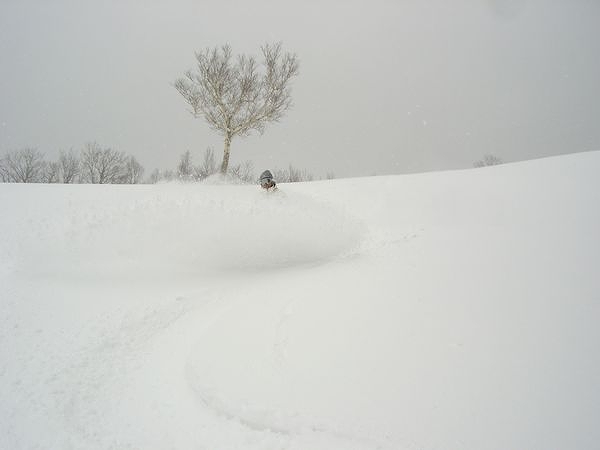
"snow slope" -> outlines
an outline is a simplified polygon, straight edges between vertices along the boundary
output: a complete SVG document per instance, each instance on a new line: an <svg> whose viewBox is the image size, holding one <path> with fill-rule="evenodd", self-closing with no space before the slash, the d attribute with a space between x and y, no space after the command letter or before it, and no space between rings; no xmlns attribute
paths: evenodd
<svg viewBox="0 0 600 450"><path fill-rule="evenodd" d="M251 186L174 185L122 186L0 185L0 449L7 449L436 449L595 449L600 441L600 279L600 151L473 170L282 185L279 193L270 196Z"/></svg>

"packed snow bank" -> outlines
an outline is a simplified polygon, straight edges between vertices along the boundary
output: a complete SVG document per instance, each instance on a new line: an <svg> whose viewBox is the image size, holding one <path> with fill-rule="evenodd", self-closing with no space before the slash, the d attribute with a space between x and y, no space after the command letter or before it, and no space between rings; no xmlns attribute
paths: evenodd
<svg viewBox="0 0 600 450"><path fill-rule="evenodd" d="M0 448L345 449L416 449L595 448L599 441L600 379L600 282L596 274L600 263L599 152L473 170L282 185L280 195L269 196L250 186L0 186L1 232L10 238L0 243Z"/></svg>

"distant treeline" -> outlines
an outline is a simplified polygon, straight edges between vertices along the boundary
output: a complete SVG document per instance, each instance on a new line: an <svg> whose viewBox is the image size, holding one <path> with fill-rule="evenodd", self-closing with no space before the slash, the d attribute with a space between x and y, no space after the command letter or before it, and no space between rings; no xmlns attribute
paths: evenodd
<svg viewBox="0 0 600 450"><path fill-rule="evenodd" d="M123 184L136 184L142 182L144 169L134 156L109 148L103 148L95 142L85 144L81 151L61 151L57 161L47 161L44 154L35 148L26 148L6 153L0 160L0 178L1 182L26 183L62 183Z"/></svg>
<svg viewBox="0 0 600 450"><path fill-rule="evenodd" d="M181 155L178 165L174 170L163 170L155 169L150 176L148 180L149 183L154 183L177 180L194 182L201 181L212 175L219 173L219 167L217 163L213 149L209 147L204 153L202 159L199 164L194 164L193 157L190 151L187 151ZM254 170L254 165L250 160L245 162L229 166L227 170L227 177L235 182L244 183L255 183L258 178ZM274 177L277 182L293 182L312 181L316 178L306 170L296 168L291 165L286 169L276 169L272 170ZM327 173L326 179L332 179L336 177L332 173Z"/></svg>
<svg viewBox="0 0 600 450"><path fill-rule="evenodd" d="M104 148L94 141L86 144L79 150L61 151L56 161L47 161L44 154L35 148L26 148L8 152L0 158L0 182L11 183L52 183L129 184L154 183L177 180L187 182L195 182L203 180L219 172L213 149L207 148L199 164L194 164L191 151L182 154L175 169L163 170L156 169L144 180L144 169L134 156L109 148ZM243 183L255 183L257 179L252 162L246 162L228 167L227 175L232 181ZM286 169L273 169L276 182L292 182L311 181L315 178L308 171L290 166ZM333 173L327 173L326 179L336 178Z"/></svg>

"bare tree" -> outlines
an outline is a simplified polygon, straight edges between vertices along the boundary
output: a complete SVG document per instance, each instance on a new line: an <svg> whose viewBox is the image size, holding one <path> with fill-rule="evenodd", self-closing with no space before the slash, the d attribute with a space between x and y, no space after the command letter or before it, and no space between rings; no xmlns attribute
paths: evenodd
<svg viewBox="0 0 600 450"><path fill-rule="evenodd" d="M108 148L102 149L97 143L94 142L85 144L82 154L82 174L83 180L93 184L113 184L122 182L125 174L125 167L127 158L124 153Z"/></svg>
<svg viewBox="0 0 600 450"><path fill-rule="evenodd" d="M6 159L7 158L4 157L0 158L0 182L9 182L10 180L9 173L8 169L6 165Z"/></svg>
<svg viewBox="0 0 600 450"><path fill-rule="evenodd" d="M150 175L148 179L148 182L152 184L154 184L158 183L161 179L161 172L157 167Z"/></svg>
<svg viewBox="0 0 600 450"><path fill-rule="evenodd" d="M195 117L202 116L213 130L221 134L224 139L224 152L220 172L226 174L229 163L231 141L236 136L246 136L253 130L263 133L267 123L279 120L291 106L291 97L290 80L298 74L298 61L295 54L282 53L281 43L273 45L266 45L261 48L264 59L264 73L260 74L256 58L242 55L232 62L232 49L227 45L196 53L197 68L195 72L189 71L185 73L185 77L175 81L175 87L191 107L191 111Z"/></svg>
<svg viewBox="0 0 600 450"><path fill-rule="evenodd" d="M193 173L192 157L189 150L181 155L179 163L177 167L177 175L180 179L185 180L191 180Z"/></svg>
<svg viewBox="0 0 600 450"><path fill-rule="evenodd" d="M478 160L473 163L474 167L479 168L487 166L491 166L496 165L503 164L503 160L496 156L491 154L486 154L482 160Z"/></svg>
<svg viewBox="0 0 600 450"><path fill-rule="evenodd" d="M129 156L125 163L125 173L122 182L126 184L139 184L141 181L143 176L144 170L143 166L136 160L134 156Z"/></svg>
<svg viewBox="0 0 600 450"><path fill-rule="evenodd" d="M63 183L69 184L74 183L80 171L80 160L77 154L72 150L67 153L61 150L59 157L58 163L60 167L61 178Z"/></svg>
<svg viewBox="0 0 600 450"><path fill-rule="evenodd" d="M8 152L2 160L1 167L2 179L8 182L25 183L33 183L43 181L43 174L45 167L45 163L43 158L43 154L36 149L32 148L26 148L16 151Z"/></svg>
<svg viewBox="0 0 600 450"><path fill-rule="evenodd" d="M60 166L58 162L50 162L44 164L44 169L42 175L42 181L45 183L60 183Z"/></svg>
<svg viewBox="0 0 600 450"><path fill-rule="evenodd" d="M85 146L81 152L81 177L82 181L94 184L98 183L98 169L100 157L102 150L100 146L95 142L89 142L83 145Z"/></svg>
<svg viewBox="0 0 600 450"><path fill-rule="evenodd" d="M102 150L98 168L98 183L103 184L113 184L122 183L125 173L125 169L127 158L124 152L120 152L110 148L106 148Z"/></svg>

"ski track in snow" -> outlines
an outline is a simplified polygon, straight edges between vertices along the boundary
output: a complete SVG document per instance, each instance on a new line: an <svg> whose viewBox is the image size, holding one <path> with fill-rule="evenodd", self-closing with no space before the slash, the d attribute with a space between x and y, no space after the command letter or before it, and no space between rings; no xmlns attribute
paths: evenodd
<svg viewBox="0 0 600 450"><path fill-rule="evenodd" d="M180 352L176 360L171 359L171 364L179 368L184 367L185 381L197 399L196 403L210 412L217 419L225 419L231 431L241 427L251 432L263 435L266 440L278 445L283 441L286 448L338 448L362 450L384 449L386 447L372 438L352 434L313 420L309 417L300 417L297 413L269 410L258 405L252 407L229 404L221 398L219 393L203 387L197 371L193 369L194 361L202 359L202 355L195 354L193 361L189 360L190 350L194 348L197 341L203 338L202 331L214 326L230 310L235 307L235 301L225 300L227 296L214 293L208 295L221 300L209 302L198 307L187 308L178 312L166 327L153 328L153 333L147 335L149 342L139 346L140 352L143 348L153 345L152 359L145 362L146 369L137 372L144 378L149 370L160 366L161 362L169 358L168 354L155 350L162 349L166 352L171 352L174 347L181 346L181 337L194 336L194 340L188 341L185 351ZM176 385L182 380L174 378L174 374L182 374L178 369L163 374L167 377L160 382ZM280 314L278 329L280 331L288 313L289 303ZM275 341L273 345L274 358L281 358L281 342ZM190 302L194 295L187 295L183 293L184 303Z"/></svg>
<svg viewBox="0 0 600 450"><path fill-rule="evenodd" d="M220 417L223 417L236 424L240 424L253 431L270 434L274 433L287 437L292 440L310 435L312 442L319 443L317 447L335 444L334 448L361 449L382 449L385 447L373 439L355 435L336 430L331 426L316 423L309 418L301 417L296 413L291 413L267 409L255 404L251 407L229 404L219 397L219 393L203 386L198 381L197 371L193 369L194 361L185 361L186 367L187 382L193 389L200 403ZM273 342L273 356L276 361L282 362L285 358L284 353L285 338L281 336ZM280 318L277 328L278 334L282 334L282 328L288 314L289 307L294 302L289 302L280 314ZM250 413L244 413L241 409L250 410ZM195 359L201 358L201 355L195 355Z"/></svg>
<svg viewBox="0 0 600 450"><path fill-rule="evenodd" d="M239 433L240 427L251 433L263 435L261 442L272 442L274 446L284 444L284 448L338 448L364 450L386 448L371 438L358 436L317 423L313 423L310 418L253 407L253 414L244 414L240 405L230 405L221 400L218 393L202 387L196 371L190 369L189 351L203 335L202 331L217 323L226 312L235 306L235 302L228 303L216 291L201 294L213 300L195 301L196 293L183 293L167 305L148 309L139 317L117 309L111 314L122 315L119 328L114 328L114 317L106 315L103 322L97 325L99 341L82 346L77 362L53 375L49 380L50 385L56 380L75 380L62 407L65 419L79 439L88 445L93 442L100 448L135 448L135 442L128 443L126 436L111 437L114 424L103 422L102 417L109 416L116 405L106 402L106 392L125 394L133 386L143 384L149 373L153 373L158 377L154 382L164 386L176 386L182 382L176 377L184 373L188 385L197 400L196 404L205 409L209 414L203 414L198 418L207 421L206 426L212 421L218 421L213 426L223 428L223 418L230 433ZM150 398L130 398L130 404L148 403L152 398L152 391L144 390L138 392ZM170 371L160 371L165 361L169 361ZM173 357L173 348L185 348ZM286 310L281 313L281 324L286 319ZM279 419L270 422L269 416Z"/></svg>
<svg viewBox="0 0 600 450"><path fill-rule="evenodd" d="M71 430L69 444L76 448L83 445L88 448L136 448L139 443L129 438L126 431L133 423L126 426L114 422L114 416L126 420L128 410L134 411L141 405L159 404L165 399L153 398L152 389L141 389L149 375L156 377L153 383L164 387L180 385L182 375L194 400L196 419L204 421L203 428L228 429L227 434L244 436L245 447L254 448L253 442L261 442L255 448L265 448L320 449L340 448L362 450L384 448L372 439L353 435L313 421L309 418L254 406L252 414L244 413L241 406L228 404L220 398L220 394L204 388L197 372L190 369L189 353L196 341L203 338L203 331L216 323L238 300L228 300L222 289L215 286L201 290L182 291L176 297L152 302L148 307L142 304L115 306L94 317L93 329L79 334L76 349L68 358L56 354L56 362L48 365L60 368L48 375L45 382L49 391L55 393L53 407L59 409L65 428ZM102 266L101 260L110 258L114 250L97 247L95 243L118 235L122 226L111 224L112 214L105 212L101 215L85 213L79 221L90 222L91 226L85 230L80 222L70 235L75 244L64 251L57 247L50 234L40 236L66 261L79 251L103 251L97 255L101 263L92 260L84 265L69 267L75 276L84 280ZM299 265L312 266L330 263L345 256L338 250L347 244L339 238L317 250L314 261L310 261L311 254L294 261L279 256L260 270L260 276L268 279L270 271L290 270ZM292 301L282 309L277 330L279 336L273 343L273 358L283 363L285 359L285 340L284 325ZM350 224L350 254L356 254L362 240L354 230L361 228L357 221ZM147 219L157 207L136 204L130 212L120 211L119 216L126 218L141 211ZM114 246L118 252L126 257L136 245L135 237L133 243L123 241ZM181 425L167 420L166 434L183 433ZM196 437L201 448L212 439L209 431ZM320 206L313 212L305 208L311 202L304 198L304 215L324 214ZM101 277L118 279L117 273L109 268ZM220 204L215 208L209 203L213 215L225 210ZM220 448L220 441L214 441L205 448ZM329 212L334 221L348 219ZM62 225L50 224L49 229L54 231ZM340 252L340 256L327 256L327 252ZM185 199L179 204L190 207ZM36 254L43 252L43 247L36 250ZM235 227L230 233L239 234ZM159 221L154 230L162 226ZM164 369L168 360L169 370Z"/></svg>

